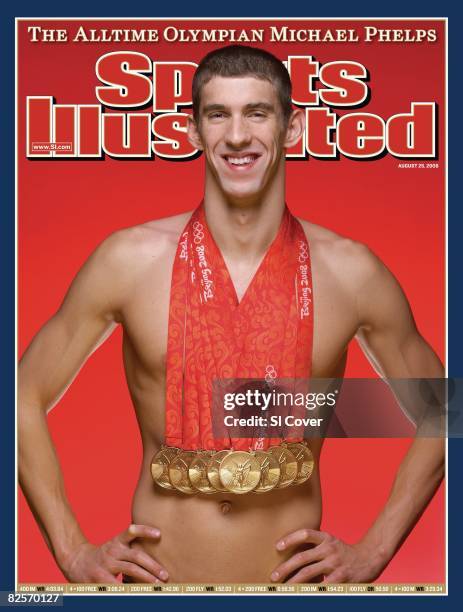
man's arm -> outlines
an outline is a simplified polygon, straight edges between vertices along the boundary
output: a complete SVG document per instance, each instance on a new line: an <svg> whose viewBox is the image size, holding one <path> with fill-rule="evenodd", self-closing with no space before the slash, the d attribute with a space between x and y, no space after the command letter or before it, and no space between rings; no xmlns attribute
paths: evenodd
<svg viewBox="0 0 463 612"><path fill-rule="evenodd" d="M74 280L59 310L40 330L23 356L19 367L18 404L18 448L19 478L21 486L48 546L67 578L74 582L114 582L117 574L122 570L142 581L154 581L163 569L147 555L141 556L130 548L130 542L136 537L159 537L158 530L143 526L134 526L99 548L88 543L78 524L67 498L61 470L48 429L46 415L64 393L89 355L110 335L120 319L125 300L137 279L136 270L127 271L127 231L115 234L106 240L87 261Z"/></svg>
<svg viewBox="0 0 463 612"><path fill-rule="evenodd" d="M322 574L327 582L369 582L379 576L416 523L435 492L444 475L445 457L445 442L443 438L430 438L416 437L399 467L388 501L379 516L361 541L354 545L349 545L326 533L308 529L289 534L276 544L279 551L306 544L315 545L311 549L295 555L275 569L271 579L281 581L299 569L289 582L306 582ZM351 279L346 289L350 294L357 314L358 326L357 338L370 361L381 376L388 378L442 378L445 371L436 355L417 330L408 302L397 281L382 263L363 246L350 243L343 255L343 265L351 265L350 274L342 274L339 279Z"/></svg>

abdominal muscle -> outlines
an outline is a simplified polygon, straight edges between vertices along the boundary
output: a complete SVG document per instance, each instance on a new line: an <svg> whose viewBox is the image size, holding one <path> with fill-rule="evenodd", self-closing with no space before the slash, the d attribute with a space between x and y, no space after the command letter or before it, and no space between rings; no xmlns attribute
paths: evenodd
<svg viewBox="0 0 463 612"><path fill-rule="evenodd" d="M188 495L179 492L162 489L152 481L150 473L151 451L145 455L142 474L135 492L132 505L132 519L134 523L155 526L161 531L160 541L138 540L133 543L133 548L141 548L161 563L169 573L169 582L204 583L216 582L227 583L249 583L270 582L270 575L274 568L294 553L294 551L278 552L275 544L285 535L301 528L319 529L321 517L321 499L319 475L317 468L307 483L261 494L248 493L243 495L227 493Z"/></svg>

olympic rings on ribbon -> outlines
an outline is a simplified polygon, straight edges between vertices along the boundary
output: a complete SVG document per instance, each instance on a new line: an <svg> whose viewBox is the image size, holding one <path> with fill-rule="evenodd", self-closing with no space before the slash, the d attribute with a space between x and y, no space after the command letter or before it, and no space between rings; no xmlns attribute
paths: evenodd
<svg viewBox="0 0 463 612"><path fill-rule="evenodd" d="M300 263L305 263L309 258L308 248L307 244L300 240L299 244L300 252L299 257L298 259Z"/></svg>
<svg viewBox="0 0 463 612"><path fill-rule="evenodd" d="M198 221L193 224L193 239L195 244L200 244L204 238L203 225L199 222Z"/></svg>
<svg viewBox="0 0 463 612"><path fill-rule="evenodd" d="M277 375L277 373L273 365L268 365L267 364L265 372L266 370L265 381L269 384L275 384L274 381Z"/></svg>

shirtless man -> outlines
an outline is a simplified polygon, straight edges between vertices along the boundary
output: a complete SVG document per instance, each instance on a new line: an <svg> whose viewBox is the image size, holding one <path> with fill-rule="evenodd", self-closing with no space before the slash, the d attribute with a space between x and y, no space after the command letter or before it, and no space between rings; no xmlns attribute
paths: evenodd
<svg viewBox="0 0 463 612"><path fill-rule="evenodd" d="M332 582L371 582L382 572L428 503L444 475L444 440L416 438L401 465L389 498L379 517L359 542L351 546L320 530L321 495L318 465L321 443L310 442L316 469L304 485L274 490L262 495L234 495L226 491L208 495L186 495L154 486L150 472L150 462L165 440L164 422L169 303L173 264L180 237L192 213L188 213L116 232L101 244L78 273L57 313L37 334L21 361L19 392L19 468L21 485L48 545L64 575L71 582L115 583L120 572L132 582L225 582L312 581L321 576ZM193 116L189 122L189 139L205 156L204 206L209 229L223 256L238 297L242 297L279 228L285 203L285 151L303 137L304 113L291 107L287 73L280 62L265 52L250 49L242 62L243 48L229 47L216 52L221 71L212 74L199 67L195 80ZM90 353L120 324L124 330L123 352L126 375L143 440L143 464L132 507L132 526L99 547L87 542L67 500L61 471L47 427L46 413L60 398ZM312 377L341 377L344 371L348 344L356 336L381 377L443 377L442 367L434 352L417 331L407 300L394 277L367 248L310 222L300 220L310 246L315 309L312 365Z"/></svg>

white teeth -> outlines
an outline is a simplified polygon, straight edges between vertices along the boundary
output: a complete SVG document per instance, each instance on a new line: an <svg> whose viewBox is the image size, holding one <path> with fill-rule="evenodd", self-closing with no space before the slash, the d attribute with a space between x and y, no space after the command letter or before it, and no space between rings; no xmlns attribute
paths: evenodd
<svg viewBox="0 0 463 612"><path fill-rule="evenodd" d="M234 165L243 165L251 163L254 159L254 157L252 156L247 156L241 158L227 157L228 162Z"/></svg>

